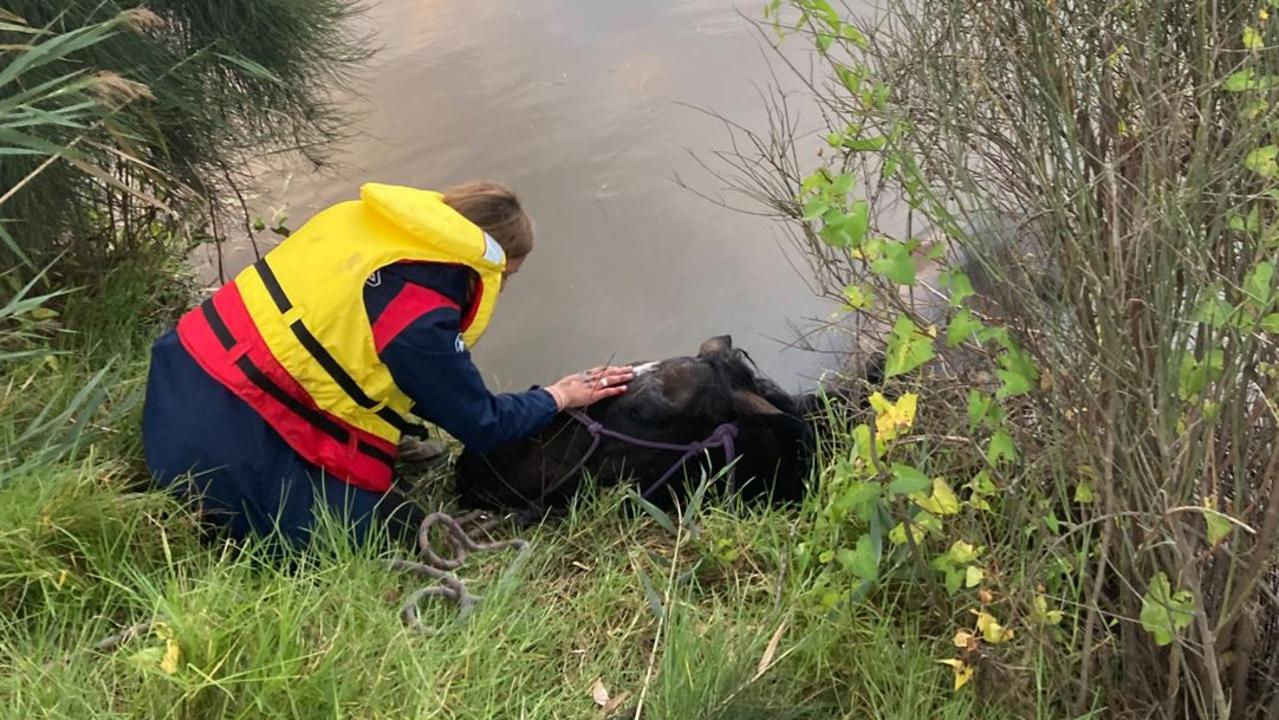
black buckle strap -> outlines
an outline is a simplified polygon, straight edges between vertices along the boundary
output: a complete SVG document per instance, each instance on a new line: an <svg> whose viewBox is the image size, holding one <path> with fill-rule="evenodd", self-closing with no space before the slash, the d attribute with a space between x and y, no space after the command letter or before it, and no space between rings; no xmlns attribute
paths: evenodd
<svg viewBox="0 0 1279 720"><path fill-rule="evenodd" d="M236 365L253 384L279 402L296 415L342 444L349 443L351 433L323 413L300 402L267 376L246 354L234 361ZM211 300L206 300L201 306L202 313L222 346L228 351L235 347L237 341L217 311ZM357 448L360 452L389 466L394 466L394 458L389 454L363 441L357 441Z"/></svg>
<svg viewBox="0 0 1279 720"><path fill-rule="evenodd" d="M298 319L290 324L290 328L299 341L313 358L356 404L365 409L374 411L376 415L394 427L402 434L424 435L422 426L409 420L388 407L378 408L379 403L368 396L354 379L306 327L302 320ZM293 309L292 303L264 258L253 265L282 315Z"/></svg>

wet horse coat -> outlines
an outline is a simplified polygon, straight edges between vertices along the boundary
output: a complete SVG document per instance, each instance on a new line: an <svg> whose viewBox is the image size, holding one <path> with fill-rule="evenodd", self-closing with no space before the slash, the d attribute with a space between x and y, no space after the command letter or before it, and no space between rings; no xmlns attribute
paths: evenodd
<svg viewBox="0 0 1279 720"><path fill-rule="evenodd" d="M706 440L728 422L736 427L734 476L737 492L746 500L796 501L803 497L811 470L814 447L813 429L804 416L803 404L757 373L745 353L732 347L731 339L725 336L706 341L696 357L674 358L645 366L625 394L588 408L589 418L611 431L649 442L686 446ZM672 474L666 488L653 487L680 459L682 452L641 446L604 435L591 453L595 438L585 423L563 414L534 437L482 454L466 451L459 457L455 470L458 495L467 506L496 510L552 509L566 507L588 476L603 488L628 481L641 492L655 490L650 499L666 506L684 496L705 474L712 478L726 467L724 450L715 448L690 459Z"/></svg>

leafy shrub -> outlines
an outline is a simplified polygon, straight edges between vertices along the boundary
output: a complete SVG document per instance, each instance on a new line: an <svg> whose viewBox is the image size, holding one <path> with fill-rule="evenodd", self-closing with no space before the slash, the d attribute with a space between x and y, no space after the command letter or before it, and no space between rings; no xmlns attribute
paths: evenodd
<svg viewBox="0 0 1279 720"><path fill-rule="evenodd" d="M1279 256L1279 166L1272 132L1279 114L1279 40L1270 2L1137 1L891 3L874 24L840 12L824 0L773 1L764 31L806 40L815 62L792 64L821 113L825 143L814 158L795 116L795 97L771 93L771 133L736 144L723 179L785 221L828 293L883 339L888 388L873 401L876 418L835 443L825 479L824 537L807 550L814 590L832 603L885 592L921 594L957 648L951 659L956 689L970 683L1013 700L1031 683L1045 683L1076 714L1097 706L1207 717L1273 717L1279 710L1279 599L1275 586L1279 536L1279 504L1269 501L1279 482L1279 317L1274 272ZM1047 681L1018 671L1047 656L1058 670Z"/></svg>

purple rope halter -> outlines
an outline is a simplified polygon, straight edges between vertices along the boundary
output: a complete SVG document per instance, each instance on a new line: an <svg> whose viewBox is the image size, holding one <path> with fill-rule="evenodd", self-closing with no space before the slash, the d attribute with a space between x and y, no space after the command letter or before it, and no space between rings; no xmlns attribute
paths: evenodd
<svg viewBox="0 0 1279 720"><path fill-rule="evenodd" d="M725 462L729 465L728 484L730 493L736 492L734 461L737 457L735 446L738 429L736 423L725 423L720 425L705 439L699 442L684 444L666 443L646 440L608 429L581 410L566 411L568 416L582 425L592 435L592 444L577 464L553 484L543 489L542 495L543 499L557 490L583 469L598 448L602 439L606 437L635 447L684 453L652 486L642 492L642 498L649 500L653 494L665 486L671 477L690 459L709 450L723 448L725 455Z"/></svg>

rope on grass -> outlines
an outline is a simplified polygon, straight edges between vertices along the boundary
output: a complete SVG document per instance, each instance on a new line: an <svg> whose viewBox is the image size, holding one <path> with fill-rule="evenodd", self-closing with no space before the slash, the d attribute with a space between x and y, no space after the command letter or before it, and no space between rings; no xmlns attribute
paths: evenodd
<svg viewBox="0 0 1279 720"><path fill-rule="evenodd" d="M145 635L152 631L157 622L163 622L162 617L154 620L139 622L129 626L118 632L104 637L91 647L91 651L101 654L111 654L135 638ZM60 666L64 667L70 664L78 652L83 652L83 650L67 652L60 658L46 662L42 668L48 672Z"/></svg>
<svg viewBox="0 0 1279 720"><path fill-rule="evenodd" d="M451 600L459 606L459 620L466 618L482 598L471 593L460 579L452 572L462 566L470 553L517 549L516 558L502 576L507 577L522 564L530 549L529 543L520 538L491 542L477 542L462 526L458 520L443 512L430 513L422 522L418 532L418 546L424 561L390 560L391 569L433 579L438 582L416 590L405 599L400 614L402 622L411 629L430 634L438 629L422 624L420 606L426 597L441 597ZM431 546L431 529L438 525L445 530L445 536L451 549L448 557L437 554Z"/></svg>

